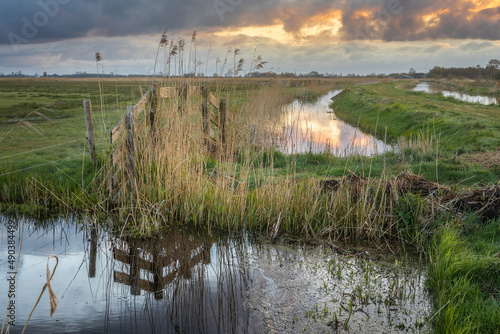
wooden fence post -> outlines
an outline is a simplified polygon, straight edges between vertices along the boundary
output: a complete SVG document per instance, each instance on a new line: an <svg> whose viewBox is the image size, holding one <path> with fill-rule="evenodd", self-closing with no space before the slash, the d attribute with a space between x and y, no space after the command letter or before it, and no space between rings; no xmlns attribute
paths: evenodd
<svg viewBox="0 0 500 334"><path fill-rule="evenodd" d="M222 99L220 100L219 109L219 125L220 145L224 145L226 141L226 130L227 110L227 101L226 99Z"/></svg>
<svg viewBox="0 0 500 334"><path fill-rule="evenodd" d="M134 182L135 174L135 147L134 143L135 139L135 127L134 106L128 106L127 109L127 141L126 145L128 160L129 182L132 183Z"/></svg>
<svg viewBox="0 0 500 334"><path fill-rule="evenodd" d="M188 92L189 88L188 83L184 83L182 87L179 91L179 94L181 102L180 111L182 112L186 112L187 110L186 108L188 96Z"/></svg>
<svg viewBox="0 0 500 334"><path fill-rule="evenodd" d="M152 84L151 93L151 101L150 118L150 122L151 132L154 133L155 129L155 119L158 109L158 85L159 84L156 83Z"/></svg>
<svg viewBox="0 0 500 334"><path fill-rule="evenodd" d="M90 154L92 163L95 164L97 159L95 144L94 135L94 129L93 125L92 112L91 101L89 100L84 100L83 103L86 122L87 130L87 139L88 141Z"/></svg>
<svg viewBox="0 0 500 334"><path fill-rule="evenodd" d="M208 90L208 86L205 82L202 87L202 116L203 134L205 138L206 139L203 140L208 141L207 136L209 136L209 127L208 106L208 96L209 92Z"/></svg>

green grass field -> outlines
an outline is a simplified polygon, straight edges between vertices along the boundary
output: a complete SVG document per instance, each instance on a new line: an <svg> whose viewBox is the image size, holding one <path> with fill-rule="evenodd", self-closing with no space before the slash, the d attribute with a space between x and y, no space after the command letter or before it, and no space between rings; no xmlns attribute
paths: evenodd
<svg viewBox="0 0 500 334"><path fill-rule="evenodd" d="M495 154L500 147L500 107L475 105L433 95L411 92L399 82L389 82L370 85L357 85L353 79L327 81L320 90L312 90L314 97L320 92L339 87L350 87L350 92L337 99L334 105L338 116L370 133L402 145L401 151L371 158L357 157L342 159L327 155L304 154L290 157L277 152L273 154L273 175L287 178L292 171L295 178L308 177L322 179L343 176L348 170L367 177L395 176L408 169L427 178L444 184L465 187L480 183L496 183L500 178L500 167L494 164L485 167L476 159L466 159L478 152ZM26 79L20 80L0 79L0 176L3 202L9 202L9 198L21 203L25 200L26 179L49 179L56 189L79 189L88 185L96 167L90 166L85 137L86 131L82 105L83 99L91 99L93 107L97 149L102 164L109 157L109 131L125 112L127 105L134 104L151 85L146 79L99 80L95 79ZM255 81L240 81L220 84L212 82L211 90L230 99L230 109L233 114L250 103L251 98L263 90ZM300 93L303 88L286 86L280 90L292 95ZM244 110L251 114L253 106Z"/></svg>

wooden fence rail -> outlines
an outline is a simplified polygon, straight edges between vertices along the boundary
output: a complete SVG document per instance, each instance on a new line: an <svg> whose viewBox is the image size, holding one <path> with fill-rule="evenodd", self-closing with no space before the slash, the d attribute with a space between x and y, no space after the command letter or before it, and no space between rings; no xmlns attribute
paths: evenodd
<svg viewBox="0 0 500 334"><path fill-rule="evenodd" d="M214 153L226 144L227 123L231 118L227 111L227 101L223 99L218 99L210 92L207 83L201 86L190 86L186 84L180 88L174 87L159 87L155 84L145 93L135 105L127 107L127 112L110 131L110 141L112 150L110 159L112 170L109 189L111 204L118 205L121 191L125 183L131 184L135 178L136 139L146 133L149 127L151 133L156 131L156 127L160 126L156 120L160 114L162 100L171 99L176 104L180 104L179 110L188 110L187 105L193 104L197 97L201 97L202 130L205 146L209 152Z"/></svg>

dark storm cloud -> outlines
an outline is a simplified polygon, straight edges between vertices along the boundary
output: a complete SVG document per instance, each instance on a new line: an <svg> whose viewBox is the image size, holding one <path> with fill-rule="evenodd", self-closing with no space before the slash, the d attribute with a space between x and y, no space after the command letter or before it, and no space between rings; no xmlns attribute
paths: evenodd
<svg viewBox="0 0 500 334"><path fill-rule="evenodd" d="M443 0L388 0L379 2L379 7L374 10L360 4L343 12L341 33L344 39L348 40L355 39L366 39L390 41L406 41L448 39L477 39L500 40L500 31L498 27L500 20L500 7L474 11L475 6L473 2L468 0L455 1ZM359 11L369 9L369 15L359 15Z"/></svg>
<svg viewBox="0 0 500 334"><path fill-rule="evenodd" d="M0 7L0 43L5 44L12 43L12 39L40 43L95 35L112 37L119 36L136 35L146 33L160 33L167 27L171 29L179 29L214 26L222 24L218 14L211 1L199 0L170 1L160 0L41 0L37 1L19 0L2 0ZM227 15L227 22L231 19L232 15Z"/></svg>
<svg viewBox="0 0 500 334"><path fill-rule="evenodd" d="M333 11L340 11L342 26L339 33L344 40L377 39L388 41L401 41L452 38L461 39L472 38L479 39L500 40L500 30L498 26L500 15L500 8L487 9L474 13L469 10L474 6L471 0L454 1L448 0L233 0L185 0L181 1L165 0L0 0L0 44L15 44L40 43L91 36L103 36L107 37L137 35L148 33L161 33L166 27L171 31L188 29L218 27L267 25L281 22L287 32L297 34L301 28L308 24L312 17ZM426 25L424 17L437 12L437 19Z"/></svg>

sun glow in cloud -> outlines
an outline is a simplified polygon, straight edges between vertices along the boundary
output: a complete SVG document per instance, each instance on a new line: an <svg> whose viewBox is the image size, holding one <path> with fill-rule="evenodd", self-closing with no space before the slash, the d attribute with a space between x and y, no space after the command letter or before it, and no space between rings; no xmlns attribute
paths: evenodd
<svg viewBox="0 0 500 334"><path fill-rule="evenodd" d="M268 26L256 27L251 26L247 27L233 28L225 29L215 32L214 35L220 37L233 37L241 35L252 37L258 37L272 39L285 44L293 42L294 39L292 35L286 32L282 24Z"/></svg>
<svg viewBox="0 0 500 334"><path fill-rule="evenodd" d="M482 0L472 0L471 2L476 6L468 10L472 12L477 12L486 9L488 9L500 7L500 0L486 0L488 1Z"/></svg>
<svg viewBox="0 0 500 334"><path fill-rule="evenodd" d="M423 19L426 28L434 27L438 25L440 22L440 16L449 12L449 9L445 9L434 13L422 16L422 21Z"/></svg>
<svg viewBox="0 0 500 334"><path fill-rule="evenodd" d="M374 11L361 10L356 10L352 16L353 19L368 18L372 18L373 16Z"/></svg>
<svg viewBox="0 0 500 334"><path fill-rule="evenodd" d="M342 11L332 11L330 12L316 15L310 18L309 22L300 29L300 33L301 37L316 36L326 32L334 35L338 34L339 31L342 26L341 19Z"/></svg>
<svg viewBox="0 0 500 334"><path fill-rule="evenodd" d="M307 22L300 27L297 31L287 31L285 27L286 25L284 20L277 19L275 24L264 26L251 26L232 28L226 28L213 32L215 36L224 38L242 36L261 38L273 40L283 44L294 45L301 45L303 39L309 39L327 34L333 36L337 35L342 26L341 21L341 11L337 10L318 14L308 18Z"/></svg>

